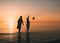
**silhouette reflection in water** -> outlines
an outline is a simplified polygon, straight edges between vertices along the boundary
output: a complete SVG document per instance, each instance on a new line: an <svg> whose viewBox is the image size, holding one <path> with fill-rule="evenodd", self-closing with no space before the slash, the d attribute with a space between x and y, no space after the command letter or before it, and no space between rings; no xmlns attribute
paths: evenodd
<svg viewBox="0 0 60 43"><path fill-rule="evenodd" d="M30 42L29 32L27 32L26 35L26 39L27 43L31 43Z"/></svg>
<svg viewBox="0 0 60 43"><path fill-rule="evenodd" d="M16 42L21 43L21 32L18 32L18 41Z"/></svg>

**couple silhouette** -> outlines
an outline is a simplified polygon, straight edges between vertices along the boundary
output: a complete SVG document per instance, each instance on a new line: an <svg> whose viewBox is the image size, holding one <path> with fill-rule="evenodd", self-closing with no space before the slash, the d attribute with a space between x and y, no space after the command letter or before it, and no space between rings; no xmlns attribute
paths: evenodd
<svg viewBox="0 0 60 43"><path fill-rule="evenodd" d="M21 15L20 18L18 20L18 25L17 26L18 32L20 32L22 24L24 25L23 20ZM27 31L28 33L30 26L29 15L26 19L26 23Z"/></svg>
<svg viewBox="0 0 60 43"><path fill-rule="evenodd" d="M21 32L20 32L22 24L24 25L23 20L21 15L20 18L18 20L18 26L17 24L18 32L18 41L16 42L21 43L22 43L21 40L22 36L21 38ZM26 38L27 42L25 43L30 43L29 31L28 33L30 26L29 15L26 19L26 25L27 29Z"/></svg>

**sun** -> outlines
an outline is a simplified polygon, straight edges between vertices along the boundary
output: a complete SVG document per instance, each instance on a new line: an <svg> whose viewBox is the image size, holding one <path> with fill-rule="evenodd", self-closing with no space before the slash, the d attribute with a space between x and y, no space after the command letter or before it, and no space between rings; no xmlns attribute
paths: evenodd
<svg viewBox="0 0 60 43"><path fill-rule="evenodd" d="M13 31L13 21L14 19L10 17L8 20L9 27L10 29L9 28L11 34Z"/></svg>

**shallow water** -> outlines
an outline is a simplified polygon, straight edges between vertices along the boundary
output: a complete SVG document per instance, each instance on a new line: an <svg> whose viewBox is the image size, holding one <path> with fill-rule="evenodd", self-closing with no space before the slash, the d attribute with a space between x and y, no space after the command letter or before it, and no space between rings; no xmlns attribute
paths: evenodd
<svg viewBox="0 0 60 43"><path fill-rule="evenodd" d="M30 33L23 32L19 33L21 34L16 33L10 34L1 34L0 37L0 43L41 43L49 41L56 40L60 39L60 32L56 31L52 32L54 31L48 31L50 32L46 31L42 32L43 31L39 32L28 32Z"/></svg>

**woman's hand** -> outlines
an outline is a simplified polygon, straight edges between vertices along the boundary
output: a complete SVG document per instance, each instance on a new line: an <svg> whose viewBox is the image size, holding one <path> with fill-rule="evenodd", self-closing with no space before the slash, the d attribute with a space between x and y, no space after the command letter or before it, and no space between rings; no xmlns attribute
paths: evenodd
<svg viewBox="0 0 60 43"><path fill-rule="evenodd" d="M24 26L24 23L23 24Z"/></svg>

